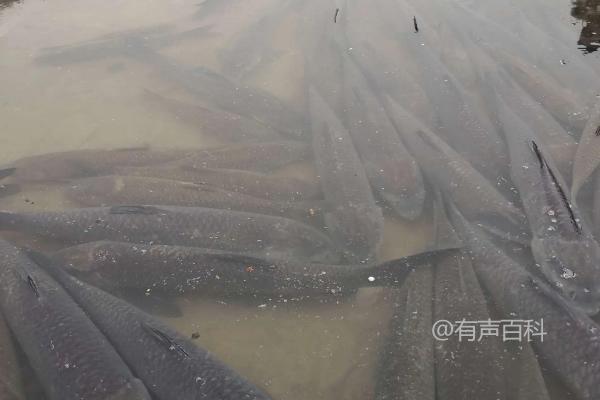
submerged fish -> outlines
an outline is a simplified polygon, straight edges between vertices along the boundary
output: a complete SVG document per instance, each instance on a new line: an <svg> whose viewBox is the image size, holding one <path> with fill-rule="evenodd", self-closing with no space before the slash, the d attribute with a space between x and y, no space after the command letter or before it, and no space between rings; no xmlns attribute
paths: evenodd
<svg viewBox="0 0 600 400"><path fill-rule="evenodd" d="M375 395L375 400L401 399L406 400L435 400L435 387L433 338L431 334L432 320L433 271L431 264L415 269L402 288L392 293L394 310L382 348L377 373Z"/></svg>
<svg viewBox="0 0 600 400"><path fill-rule="evenodd" d="M536 136L518 116L512 112L502 98L497 97L497 115L502 124L509 148L511 163L511 177L519 192L532 232L531 250L542 272L552 285L585 311L592 315L600 311L600 247L584 222L576 206L572 203L564 181L542 146L536 142Z"/></svg>
<svg viewBox="0 0 600 400"><path fill-rule="evenodd" d="M252 295L257 294L277 294L301 296L320 294L325 295L350 293L361 287L378 286L400 286L411 270L454 250L433 251L389 261L375 265L338 265L314 264L288 259L282 260L252 257L244 254L189 247L157 245L144 245L118 242L102 241L79 245L61 250L53 255L53 259L66 267L69 273L93 285L109 291L117 289L130 289L177 294L193 291L209 291L222 294Z"/></svg>
<svg viewBox="0 0 600 400"><path fill-rule="evenodd" d="M109 175L100 177L86 178L73 181L66 185L66 193L69 198L87 206L105 206L125 204L157 204L179 206L194 206L251 212L261 214L285 216L292 218L315 222L320 221L322 211L318 202L304 202L282 201L263 199L237 192L229 191L211 186L159 178L131 176L121 176Z"/></svg>
<svg viewBox="0 0 600 400"><path fill-rule="evenodd" d="M14 342L10 331L5 321L5 319L0 313L0 399L5 400L26 400L23 385L23 381Z"/></svg>
<svg viewBox="0 0 600 400"><path fill-rule="evenodd" d="M591 400L600 398L600 342L599 338L600 326L545 284L541 282L489 240L482 231L467 222L455 207L451 207L451 218L461 236L468 246L468 251L472 258L475 271L480 281L504 315L520 319L534 321L538 323L543 319L543 340L539 337L532 337L532 344L542 362L560 377L578 399Z"/></svg>
<svg viewBox="0 0 600 400"><path fill-rule="evenodd" d="M424 183L417 163L405 147L381 104L372 92L361 72L352 60L347 57L344 66L344 97L345 101L344 118L357 152L364 166L365 172L374 192L395 212L402 217L413 219L417 218L422 212L425 195Z"/></svg>
<svg viewBox="0 0 600 400"><path fill-rule="evenodd" d="M580 189L596 169L600 161L600 100L592 111L583 131L575 156L573 167L573 176L571 192L571 196L575 200Z"/></svg>
<svg viewBox="0 0 600 400"><path fill-rule="evenodd" d="M490 229L501 235L509 233L511 238L518 239L527 233L527 222L523 213L510 201L505 198L492 184L446 143L422 124L418 120L392 99L388 97L388 112L398 131L402 136L420 164L423 171L427 178L455 203L466 216L485 224ZM493 217L493 224L488 225Z"/></svg>
<svg viewBox="0 0 600 400"><path fill-rule="evenodd" d="M310 116L312 129L314 158L328 208L325 214L325 222L334 239L345 252L350 261L372 260L381 241L383 233L383 218L382 211L376 204L362 163L353 145L351 137L332 110L312 85L308 91Z"/></svg>
<svg viewBox="0 0 600 400"><path fill-rule="evenodd" d="M146 90L144 94L144 100L174 115L178 119L183 122L200 129L201 133L226 141L237 142L243 142L261 140L277 140L282 137L277 131L250 118L217 109L211 109L202 105L193 104L170 98L165 97L152 91Z"/></svg>
<svg viewBox="0 0 600 400"><path fill-rule="evenodd" d="M56 400L151 399L143 384L135 378L109 342L59 284L17 248L5 241L0 240L0 257L2 264L0 272L0 305L12 332L27 356L49 399Z"/></svg>
<svg viewBox="0 0 600 400"><path fill-rule="evenodd" d="M125 302L99 289L84 283L69 275L58 266L46 260L40 260L48 271L65 289L82 308L98 328L108 339L139 378L146 383L149 390L157 400L195 400L204 398L218 400L267 400L269 396L240 376L213 356L158 320ZM93 346L97 346L97 342L89 341Z"/></svg>
<svg viewBox="0 0 600 400"><path fill-rule="evenodd" d="M202 247L264 255L285 255L291 257L309 258L317 262L337 262L338 255L332 242L326 235L307 225L287 218L235 211L196 207L154 206L131 205L125 206L85 208L51 212L34 212L22 213L0 212L0 230L12 230L25 232L65 243L83 243L101 240L115 240L129 242L151 244L164 244Z"/></svg>
<svg viewBox="0 0 600 400"><path fill-rule="evenodd" d="M132 167L116 168L115 173L119 175L148 177L168 179L206 185L230 191L268 199L286 201L315 199L321 195L321 190L316 183L300 179L267 175L243 170L225 169L194 169L176 166L152 166L150 167Z"/></svg>

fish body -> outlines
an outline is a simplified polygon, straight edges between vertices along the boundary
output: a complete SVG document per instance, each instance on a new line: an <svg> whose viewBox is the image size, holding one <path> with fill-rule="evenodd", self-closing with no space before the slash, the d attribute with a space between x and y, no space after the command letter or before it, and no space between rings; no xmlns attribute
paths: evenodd
<svg viewBox="0 0 600 400"><path fill-rule="evenodd" d="M225 190L273 200L288 201L315 199L322 194L318 184L295 178L272 176L249 171L230 169L196 169L170 165L168 166L131 167L116 168L115 173L119 175L160 178L188 182L220 188Z"/></svg>
<svg viewBox="0 0 600 400"><path fill-rule="evenodd" d="M26 400L23 385L23 380L12 335L5 321L4 317L0 314L0 399L5 400Z"/></svg>
<svg viewBox="0 0 600 400"><path fill-rule="evenodd" d="M351 293L360 287L379 286L400 286L409 272L420 265L437 257L439 252L428 252L375 265L339 265L317 264L288 259L259 258L237 253L206 249L177 246L155 245L144 245L118 242L102 241L80 245L57 251L52 258L68 269L69 273L88 283L111 292L118 289L137 289L141 291L163 292L173 295L194 291L247 295L262 294L271 295L276 294L300 296L320 294L325 295Z"/></svg>
<svg viewBox="0 0 600 400"><path fill-rule="evenodd" d="M75 244L108 239L128 242L165 244L203 247L265 255L281 255L307 257L314 261L331 262L338 261L334 245L326 235L307 225L287 218L227 210L196 207L150 206L133 206L94 207L52 212L13 213L5 212L0 214L0 228L25 232L65 243Z"/></svg>
<svg viewBox="0 0 600 400"><path fill-rule="evenodd" d="M271 398L218 360L210 353L194 344L177 332L163 324L153 317L123 301L101 290L84 283L69 275L51 262L45 262L46 270L65 288L112 344L138 377L145 382L153 397L159 400L195 400L203 398L218 400L240 399L257 400L265 400Z"/></svg>
<svg viewBox="0 0 600 400"><path fill-rule="evenodd" d="M22 348L41 383L48 398L53 400L110 399L140 399L149 400L150 398L143 384L136 379L111 345L81 309L57 282L19 250L7 242L0 240L0 260L2 267L0 274L0 305L12 332Z"/></svg>
<svg viewBox="0 0 600 400"><path fill-rule="evenodd" d="M498 97L497 112L507 139L511 161L511 177L519 192L532 232L531 250L542 272L552 285L588 313L595 314L600 310L600 247L579 213L578 209L572 202L564 181L534 134L520 118L512 112L502 98Z"/></svg>
<svg viewBox="0 0 600 400"><path fill-rule="evenodd" d="M596 169L600 161L600 100L592 110L589 118L583 130L575 156L573 167L573 176L571 192L573 200L575 199L580 189Z"/></svg>
<svg viewBox="0 0 600 400"><path fill-rule="evenodd" d="M502 310L503 314L515 318L540 322L543 318L543 331L547 333L543 338L533 337L531 343L541 361L561 378L578 399L589 400L600 398L600 327L586 315L575 308L552 289L529 273L524 266L518 264L490 241L483 232L467 222L454 207L451 213L451 219L468 248L468 252L472 258L475 271L482 285L491 296L496 306Z"/></svg>
<svg viewBox="0 0 600 400"><path fill-rule="evenodd" d="M159 204L176 206L203 207L242 211L271 215L276 215L316 222L320 220L321 209L318 202L300 202L269 200L259 198L242 193L229 191L206 185L149 177L107 175L99 177L86 178L72 181L66 186L66 193L69 198L85 206L101 206L125 204Z"/></svg>
<svg viewBox="0 0 600 400"><path fill-rule="evenodd" d="M417 163L405 147L381 104L372 92L361 72L352 60L347 57L344 66L344 97L345 101L344 118L353 142L364 166L365 172L374 192L395 212L400 216L411 219L417 218L422 212L425 195L424 183Z"/></svg>
<svg viewBox="0 0 600 400"><path fill-rule="evenodd" d="M382 239L383 225L383 211L377 206L363 165L355 149L349 134L332 110L319 94L314 87L309 87L309 106L313 140L313 147L315 162L326 201L329 207L325 215L326 224L331 234L350 260L359 261L372 259Z"/></svg>

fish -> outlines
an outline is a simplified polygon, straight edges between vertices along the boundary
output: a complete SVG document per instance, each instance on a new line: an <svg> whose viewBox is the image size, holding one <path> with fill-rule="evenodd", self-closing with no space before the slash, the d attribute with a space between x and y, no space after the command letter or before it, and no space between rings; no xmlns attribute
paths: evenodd
<svg viewBox="0 0 600 400"><path fill-rule="evenodd" d="M198 104L194 104L166 97L162 95L149 90L145 90L143 96L144 101L153 106L174 115L177 119L193 127L198 127L202 134L230 142L245 142L262 140L265 141L275 141L281 139L281 135L273 129L250 118Z"/></svg>
<svg viewBox="0 0 600 400"><path fill-rule="evenodd" d="M303 223L281 217L237 211L197 207L125 205L109 207L93 207L58 211L14 213L10 212L0 212L0 229L23 232L66 244L77 244L107 239L145 244L151 243L202 247L251 253L257 255L285 255L291 257L308 258L316 262L337 262L339 254L334 244L324 233Z"/></svg>
<svg viewBox="0 0 600 400"><path fill-rule="evenodd" d="M210 186L230 191L273 200L288 201L297 201L318 199L321 195L321 189L317 183L297 178L274 176L248 171L231 169L193 169L177 166L151 166L149 167L123 167L114 169L115 175L150 177L168 179Z"/></svg>
<svg viewBox="0 0 600 400"><path fill-rule="evenodd" d="M433 339L431 333L432 321L433 269L431 265L424 265L413 271L402 288L394 291L391 295L394 308L393 315L388 325L388 330L383 342L377 367L374 399L379 400L395 399L418 400L435 400L434 354Z"/></svg>
<svg viewBox="0 0 600 400"><path fill-rule="evenodd" d="M505 358L503 345L498 337L486 337L481 341L473 342L461 339L456 335L452 335L444 340L436 340L434 344L435 353L436 399L441 400L468 399L482 399L495 400L507 398L507 389L504 382L505 370ZM486 321L492 319L485 298L474 271L468 254L456 253L440 259L435 265L434 294L434 321L444 320L453 323L463 320L472 321Z"/></svg>
<svg viewBox="0 0 600 400"><path fill-rule="evenodd" d="M541 143L538 143L535 133L513 112L502 98L498 96L496 108L498 117L502 124L509 148L511 163L511 177L519 193L532 232L531 249L535 259L544 275L552 285L556 289L590 315L596 314L600 309L600 247L594 238L592 232L583 219L577 207L572 201L563 179Z"/></svg>
<svg viewBox="0 0 600 400"><path fill-rule="evenodd" d="M0 197L10 196L20 192L22 190L21 189L20 185L16 184L1 184L0 182Z"/></svg>
<svg viewBox="0 0 600 400"><path fill-rule="evenodd" d="M600 101L598 101L590 113L590 116L584 128L577 148L573 165L571 196L575 201L579 192L582 187L595 170L600 162L600 135L597 133L600 126Z"/></svg>
<svg viewBox="0 0 600 400"><path fill-rule="evenodd" d="M99 241L62 249L50 256L57 264L61 265L72 275L83 281L110 292L135 289L139 291L175 295L196 291L223 294L250 295L281 295L301 297L313 295L330 295L350 293L361 287L390 286L401 286L410 272L421 265L456 251L451 248L426 252L374 265L360 265L316 264L290 259L258 258L239 253L181 246L147 245L107 241Z"/></svg>
<svg viewBox="0 0 600 400"><path fill-rule="evenodd" d="M410 219L415 219L420 215L423 209L425 194L424 184L418 164L405 147L381 104L372 92L362 73L351 59L345 56L344 71L344 120L360 158L364 166L364 170L374 192L399 216Z"/></svg>
<svg viewBox="0 0 600 400"><path fill-rule="evenodd" d="M8 242L0 239L0 251L2 266L0 273L0 306L11 331L26 355L50 400L113 399L128 399L150 400L150 396L141 381L135 377L116 351L85 313L55 280L43 270L25 253Z"/></svg>
<svg viewBox="0 0 600 400"><path fill-rule="evenodd" d="M143 147L108 150L89 149L50 153L25 157L13 162L5 171L11 171L10 178L17 182L33 182L31 183L58 181L105 174L110 172L117 166L141 166L172 161L192 154L189 150L156 150Z"/></svg>
<svg viewBox="0 0 600 400"><path fill-rule="evenodd" d="M190 169L223 168L231 169L248 170L260 172L271 172L278 168L285 166L292 163L305 160L311 155L310 146L305 143L297 141L287 141L282 140L271 142L257 142L241 144L235 144L198 151L191 155L165 164L168 165L185 167Z"/></svg>
<svg viewBox="0 0 600 400"><path fill-rule="evenodd" d="M35 259L43 265L46 271L56 279L82 308L98 328L108 339L139 378L146 383L153 397L158 400L193 400L204 398L219 400L241 399L256 400L267 400L271 397L231 369L206 350L197 346L188 339L150 315L100 289L87 284L66 273L60 266L38 254Z"/></svg>
<svg viewBox="0 0 600 400"><path fill-rule="evenodd" d="M0 399L5 400L26 400L24 392L23 381L14 341L11 333L5 321L5 318L0 313Z"/></svg>
<svg viewBox="0 0 600 400"><path fill-rule="evenodd" d="M516 205L505 197L482 175L466 160L464 159L445 142L421 123L388 95L387 100L388 113L396 128L419 163L423 172L429 181L441 190L445 196L451 199L468 218L473 219L485 224L487 228L496 232L501 236L507 234L515 241L525 241L528 234L528 229L526 217ZM494 224L489 225L492 219Z"/></svg>
<svg viewBox="0 0 600 400"><path fill-rule="evenodd" d="M373 258L383 236L383 216L381 208L376 204L364 167L354 147L351 137L335 114L315 88L311 86L308 90L309 111L313 140L314 159L327 206L324 216L328 230L338 245L344 252L349 261L365 261Z"/></svg>
<svg viewBox="0 0 600 400"><path fill-rule="evenodd" d="M126 204L156 204L192 207L196 206L250 212L271 215L277 215L322 224L322 210L320 202L300 202L269 200L205 185L159 178L128 176L107 175L103 176L74 180L65 185L64 192L68 198L86 206L108 206Z"/></svg>
<svg viewBox="0 0 600 400"><path fill-rule="evenodd" d="M531 343L543 366L553 371L578 399L589 400L600 398L600 342L599 337L600 327L584 313L538 278L530 273L524 266L516 262L488 238L483 231L468 222L456 207L450 203L450 218L459 235L466 245L466 250L472 259L474 269L480 282L493 301L495 306L512 319L529 320L539 323L543 320L542 332L546 333L542 338L533 336Z"/></svg>

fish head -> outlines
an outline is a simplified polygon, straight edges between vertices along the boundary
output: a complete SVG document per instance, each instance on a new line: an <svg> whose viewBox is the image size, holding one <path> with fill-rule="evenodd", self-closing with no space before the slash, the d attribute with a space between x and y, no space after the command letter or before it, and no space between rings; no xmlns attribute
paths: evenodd
<svg viewBox="0 0 600 400"><path fill-rule="evenodd" d="M567 240L557 237L548 238L534 238L531 243L532 252L544 275L564 296L589 315L593 315L600 311L600 248L597 242L592 238L580 240Z"/></svg>
<svg viewBox="0 0 600 400"><path fill-rule="evenodd" d="M381 210L377 207L366 207L349 205L342 207L337 207L332 211L325 214L325 223L332 237L337 245L343 252L348 261L353 262L365 262L374 260L376 251L381 241L383 232L383 215Z"/></svg>
<svg viewBox="0 0 600 400"><path fill-rule="evenodd" d="M101 273L100 265L110 261L107 257L111 257L110 253L104 249L105 242L100 241L88 243L66 248L58 251L53 254L52 259L60 263L67 272L73 276L86 282L99 287L105 287L108 283Z"/></svg>

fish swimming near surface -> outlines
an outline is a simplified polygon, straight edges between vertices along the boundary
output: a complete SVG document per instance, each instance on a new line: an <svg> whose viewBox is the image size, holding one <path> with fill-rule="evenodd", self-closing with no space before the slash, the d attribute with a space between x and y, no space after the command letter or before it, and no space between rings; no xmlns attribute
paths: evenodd
<svg viewBox="0 0 600 400"><path fill-rule="evenodd" d="M25 400L26 398L24 393L23 378L18 360L14 341L11 333L5 321L4 317L0 314L0 399L5 400Z"/></svg>
<svg viewBox="0 0 600 400"><path fill-rule="evenodd" d="M321 189L317 183L297 178L274 176L248 171L232 169L197 169L169 165L167 166L129 167L116 168L115 175L136 176L159 178L188 182L215 187L230 191L272 200L291 201L310 200L318 198L321 194Z"/></svg>
<svg viewBox="0 0 600 400"><path fill-rule="evenodd" d="M575 156L573 167L573 179L571 191L571 197L575 200L581 188L596 169L600 163L600 136L598 130L600 126L600 100L592 110L589 118L583 130Z"/></svg>
<svg viewBox="0 0 600 400"><path fill-rule="evenodd" d="M338 262L339 255L334 244L327 236L316 229L300 222L281 217L236 211L197 207L125 205L126 206L80 208L60 211L13 213L9 212L0 212L0 230L12 230L31 234L67 244L76 244L102 240L114 240L146 244L164 244L203 247L265 255L308 258L316 262Z"/></svg>
<svg viewBox="0 0 600 400"><path fill-rule="evenodd" d="M482 285L493 300L497 308L512 319L530 320L539 323L543 320L544 337L532 337L532 344L542 364L552 370L567 386L577 399L588 400L600 398L600 342L599 338L600 326L554 290L528 272L524 266L517 263L486 237L485 233L473 225L468 223L456 207L450 205L450 217L459 234L467 246L466 250L473 260L473 267Z"/></svg>
<svg viewBox="0 0 600 400"><path fill-rule="evenodd" d="M207 351L197 346L185 337L154 318L129 304L99 289L89 285L69 275L57 265L37 254L37 260L65 289L82 308L97 327L108 339L139 378L146 383L153 397L158 400L195 400L203 398L218 400L266 400L270 398L267 394L243 378ZM95 347L97 342L89 341Z"/></svg>
<svg viewBox="0 0 600 400"><path fill-rule="evenodd" d="M333 111L313 86L308 88L309 108L313 139L313 147L315 162L328 209L325 215L326 226L339 247L343 249L350 261L359 261L372 260L381 241L383 233L383 216L381 208L376 204L364 167L354 147L351 137Z"/></svg>
<svg viewBox="0 0 600 400"><path fill-rule="evenodd" d="M433 270L431 264L422 266L413 272L404 286L391 294L394 308L394 312L388 327L388 331L381 349L381 353L376 376L375 399L380 400L396 399L417 400L435 400L434 356L433 339L431 333L432 319Z"/></svg>
<svg viewBox="0 0 600 400"><path fill-rule="evenodd" d="M143 96L143 100L155 108L163 110L173 115L179 120L193 127L197 127L201 133L224 141L233 142L246 142L262 140L265 141L273 141L283 138L280 134L272 128L260 123L253 119L215 108L210 108L204 105L190 103L163 96L150 90L146 90Z"/></svg>
<svg viewBox="0 0 600 400"><path fill-rule="evenodd" d="M262 214L283 216L322 224L322 210L320 201L305 202L281 201L264 199L207 185L159 178L108 175L99 177L85 178L72 181L64 186L68 198L86 206L110 206L124 204L158 204L176 206L203 207L252 212Z"/></svg>
<svg viewBox="0 0 600 400"><path fill-rule="evenodd" d="M509 148L511 163L511 177L519 192L532 232L531 250L541 271L553 286L585 311L592 315L600 311L600 247L578 210L571 200L564 181L535 135L521 119L512 112L502 98L498 96L497 107L498 117L502 124Z"/></svg>
<svg viewBox="0 0 600 400"><path fill-rule="evenodd" d="M100 241L67 248L53 254L52 259L65 268L69 273L86 282L111 292L120 289L135 289L176 295L196 291L224 294L251 295L261 294L268 295L277 294L299 296L330 295L352 293L358 288L376 286L400 286L411 271L423 264L442 258L442 254L451 254L455 250L449 249L427 252L373 265L334 265L309 263L296 260L252 257L244 254L207 249L177 246L132 244L120 242Z"/></svg>
<svg viewBox="0 0 600 400"><path fill-rule="evenodd" d="M25 254L8 242L0 239L0 258L2 266L0 273L0 305L11 331L26 355L44 389L46 395L52 400L113 400L151 399L141 381L137 380L112 346L85 313L73 300L61 286Z"/></svg>

